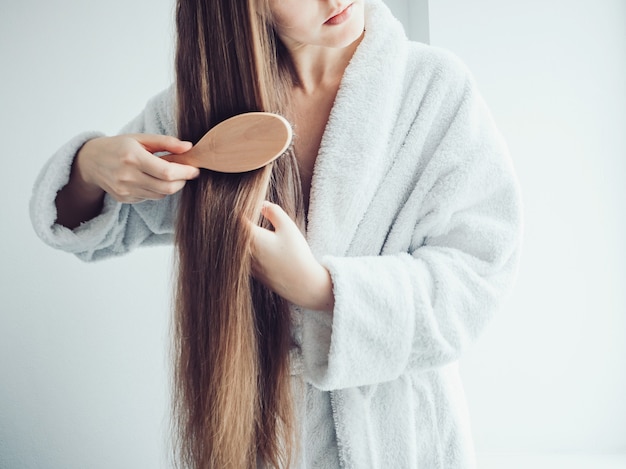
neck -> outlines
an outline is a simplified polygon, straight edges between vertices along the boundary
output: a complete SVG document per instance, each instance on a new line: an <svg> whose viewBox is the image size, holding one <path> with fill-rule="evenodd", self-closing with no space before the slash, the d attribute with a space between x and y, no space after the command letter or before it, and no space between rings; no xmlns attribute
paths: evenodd
<svg viewBox="0 0 626 469"><path fill-rule="evenodd" d="M363 36L362 34L356 41L343 48L333 48L320 46L296 44L286 44L291 56L294 65L298 80L297 88L302 92L306 94L314 94L317 90L332 87L338 86L346 68L351 59Z"/></svg>

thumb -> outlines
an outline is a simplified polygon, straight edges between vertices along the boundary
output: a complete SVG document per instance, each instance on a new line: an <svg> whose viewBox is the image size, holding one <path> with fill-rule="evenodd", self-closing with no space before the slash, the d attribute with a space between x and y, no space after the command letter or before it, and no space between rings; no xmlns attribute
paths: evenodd
<svg viewBox="0 0 626 469"><path fill-rule="evenodd" d="M165 152L176 154L182 153L188 151L192 146L192 142L183 141L173 136L153 134L139 134L134 135L135 139L148 151L152 153Z"/></svg>
<svg viewBox="0 0 626 469"><path fill-rule="evenodd" d="M272 203L268 201L264 201L261 210L262 215L271 223L275 230L279 230L284 227L288 225L294 223L289 216L279 205Z"/></svg>

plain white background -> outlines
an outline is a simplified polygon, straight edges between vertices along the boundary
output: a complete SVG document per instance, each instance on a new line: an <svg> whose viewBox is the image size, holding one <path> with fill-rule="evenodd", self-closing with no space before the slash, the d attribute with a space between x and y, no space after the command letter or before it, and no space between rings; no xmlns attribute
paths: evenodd
<svg viewBox="0 0 626 469"><path fill-rule="evenodd" d="M565 0L510 2L487 0L468 2L441 0L430 2L430 43L449 48L467 62L510 145L524 194L526 226L525 246L518 286L512 300L464 362L464 373L478 449L493 451L588 453L626 453L626 247L626 191L623 186L626 176L626 2L619 0L592 2Z"/></svg>
<svg viewBox="0 0 626 469"><path fill-rule="evenodd" d="M526 211L526 242L518 287L507 305L462 363L481 468L494 461L492 453L523 454L498 467L536 467L532 455L539 453L573 454L570 463L556 462L547 467L601 467L579 455L626 453L626 247L626 189L626 4L623 0L524 2L438 0L430 3L430 42L453 50L470 66L510 146L523 188ZM91 128L113 133L138 113L149 98L171 82L173 0L85 2L66 0L2 2L0 20L0 129L4 155L0 273L0 468L167 468L168 336L171 248L141 249L123 258L88 265L43 245L33 234L28 217L28 201L35 176L50 154L74 134ZM421 16L427 2L396 0L389 3L418 40L428 36ZM615 467L624 467L615 459L605 459Z"/></svg>

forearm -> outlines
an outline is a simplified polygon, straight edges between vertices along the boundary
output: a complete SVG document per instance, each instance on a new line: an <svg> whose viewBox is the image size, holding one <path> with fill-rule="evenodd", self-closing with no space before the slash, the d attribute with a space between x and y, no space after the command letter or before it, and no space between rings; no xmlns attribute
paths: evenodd
<svg viewBox="0 0 626 469"><path fill-rule="evenodd" d="M332 281L330 274L326 268L313 259L307 268L302 271L300 275L292 277L293 281L289 282L273 284L273 288L278 294L292 303L308 310L330 312L331 314L334 307L334 297ZM266 279L266 283L272 283Z"/></svg>
<svg viewBox="0 0 626 469"><path fill-rule="evenodd" d="M311 272L311 283L308 289L308 294L303 299L303 307L314 310L332 312L334 305L334 297L333 286L331 276L328 270L320 264L318 264L318 268Z"/></svg>
<svg viewBox="0 0 626 469"><path fill-rule="evenodd" d="M90 143L88 141L78 153L72 165L69 181L57 194L55 201L57 212L56 223L71 229L78 227L81 223L94 218L101 213L103 205L104 196L105 192L99 187L86 181L81 171L79 159L84 157L84 147Z"/></svg>

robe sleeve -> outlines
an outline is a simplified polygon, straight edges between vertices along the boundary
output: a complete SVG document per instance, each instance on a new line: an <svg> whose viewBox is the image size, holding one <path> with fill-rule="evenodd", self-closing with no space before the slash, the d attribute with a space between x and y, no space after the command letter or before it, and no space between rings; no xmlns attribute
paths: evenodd
<svg viewBox="0 0 626 469"><path fill-rule="evenodd" d="M390 252L384 247L379 255L327 256L321 260L331 274L335 299L333 314L310 312L303 330L302 351L306 379L320 389L332 390L391 381L406 373L439 367L456 360L477 337L511 290L517 271L521 241L522 221L520 192L506 145L494 125L489 112L470 81L460 95L458 107L448 121L440 122L441 134L430 153L412 156L415 161L428 161L419 171L416 184L410 189L387 236L388 240L404 239L403 251ZM409 134L405 147L413 143Z"/></svg>
<svg viewBox="0 0 626 469"><path fill-rule="evenodd" d="M157 201L147 201L137 204L121 204L106 194L102 212L97 216L72 230L56 223L57 214L55 202L57 194L68 182L74 157L83 145L90 139L104 135L99 132L85 132L75 137L59 149L48 161L41 171L36 180L30 202L30 216L33 227L38 236L51 247L75 254L83 260L88 261L122 254L140 245L160 244L171 242L173 227L173 207L176 197L170 197ZM171 134L175 126L172 116L172 90L168 89L150 100L143 112L123 128L120 133L142 133Z"/></svg>

